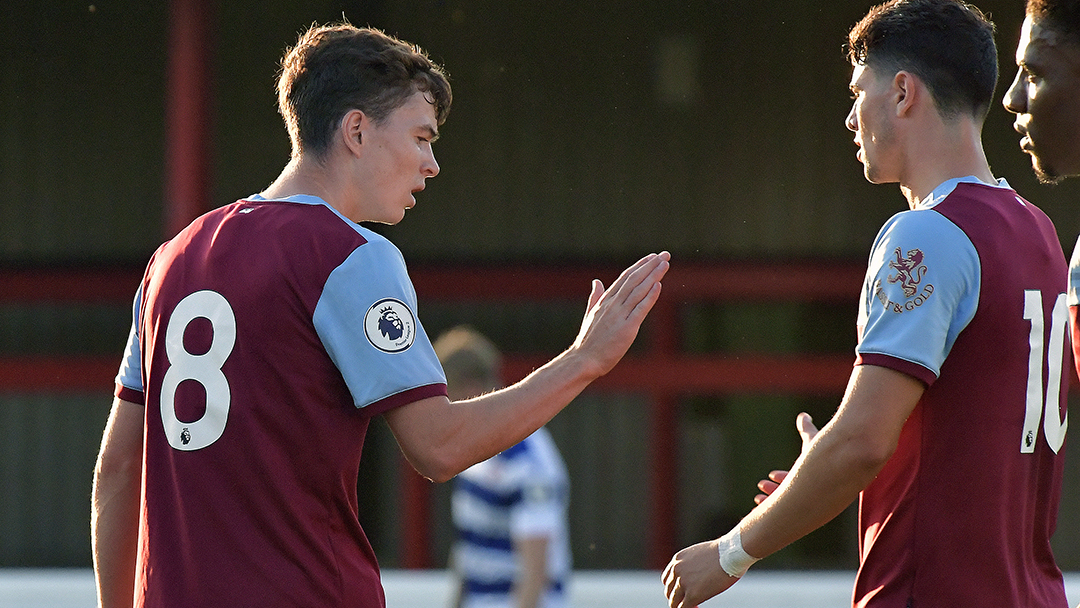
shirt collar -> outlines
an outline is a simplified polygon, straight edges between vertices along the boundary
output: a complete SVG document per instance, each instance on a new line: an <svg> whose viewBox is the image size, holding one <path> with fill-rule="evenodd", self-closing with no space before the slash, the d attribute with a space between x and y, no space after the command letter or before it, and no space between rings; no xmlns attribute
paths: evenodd
<svg viewBox="0 0 1080 608"><path fill-rule="evenodd" d="M934 207L947 197L961 183L971 183L987 185L987 186L1011 189L1011 187L1004 178L999 178L995 184L988 184L973 175L962 177L947 180L938 186L929 194L914 205L913 209L929 209Z"/></svg>
<svg viewBox="0 0 1080 608"><path fill-rule="evenodd" d="M308 204L315 204L329 206L324 200L317 196L302 194L297 194L282 198L268 199L259 193L255 193L244 200L257 201L267 201L272 200L299 203Z"/></svg>

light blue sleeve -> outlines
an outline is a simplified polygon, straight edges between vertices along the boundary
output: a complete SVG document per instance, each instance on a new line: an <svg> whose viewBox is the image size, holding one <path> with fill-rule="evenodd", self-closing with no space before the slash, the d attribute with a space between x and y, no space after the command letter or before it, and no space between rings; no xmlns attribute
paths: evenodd
<svg viewBox="0 0 1080 608"><path fill-rule="evenodd" d="M141 364L142 360L139 337L141 333L141 327L139 326L141 302L141 285L136 293L133 304L132 323L120 368L115 380L116 384L140 392L144 390L143 385Z"/></svg>
<svg viewBox="0 0 1080 608"><path fill-rule="evenodd" d="M1075 244L1070 260L1069 269L1067 304L1071 307L1080 306L1080 295L1077 294L1080 289L1080 237Z"/></svg>
<svg viewBox="0 0 1080 608"><path fill-rule="evenodd" d="M430 341L418 319L416 297L401 254L393 244L375 233L363 230L367 243L359 247L329 275L313 316L315 328L331 359L342 374L357 407L364 407L418 388L445 384L445 376Z"/></svg>
<svg viewBox="0 0 1080 608"><path fill-rule="evenodd" d="M966 234L948 219L929 208L898 213L887 222L880 232L872 249L861 296L859 316L860 340L856 350L860 362L886 365L911 373L903 364L889 365L888 359L915 365L928 371L932 376L913 372L927 383L936 378L957 337L975 315L979 302L981 271L978 253Z"/></svg>

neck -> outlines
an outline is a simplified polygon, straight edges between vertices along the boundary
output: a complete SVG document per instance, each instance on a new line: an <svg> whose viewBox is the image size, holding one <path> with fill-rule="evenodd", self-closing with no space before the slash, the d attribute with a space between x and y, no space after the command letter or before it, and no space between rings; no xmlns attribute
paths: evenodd
<svg viewBox="0 0 1080 608"><path fill-rule="evenodd" d="M279 175L260 195L270 199L278 199L300 194L317 196L347 217L352 217L345 203L351 199L343 189L326 162L301 155L292 158Z"/></svg>
<svg viewBox="0 0 1080 608"><path fill-rule="evenodd" d="M973 117L962 116L948 121L937 120L930 128L920 132L920 136L913 141L908 152L908 170L900 181L901 190L911 207L931 193L938 185L950 179L968 176L974 176L984 182L993 184L996 180L989 166L981 141L981 125Z"/></svg>
<svg viewBox="0 0 1080 608"><path fill-rule="evenodd" d="M304 159L303 157L293 157L279 175L261 194L268 198L282 198L293 195L301 194L314 195L325 199L328 190L324 174L325 172L318 162Z"/></svg>

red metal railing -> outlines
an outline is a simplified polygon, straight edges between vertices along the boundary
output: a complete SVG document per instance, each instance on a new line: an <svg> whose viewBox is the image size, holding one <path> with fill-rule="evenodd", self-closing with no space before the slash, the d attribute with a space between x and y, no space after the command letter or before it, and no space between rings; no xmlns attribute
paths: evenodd
<svg viewBox="0 0 1080 608"><path fill-rule="evenodd" d="M691 354L683 352L679 308L684 303L750 301L851 301L853 312L864 270L859 263L816 262L681 264L676 260L664 281L663 292L639 340L646 341L588 390L638 392L648 395L650 405L648 566L661 568L675 550L677 496L677 404L680 397L697 394L768 393L831 395L842 393L851 369L852 355ZM583 308L592 277L608 283L616 277L620 268L604 266L541 267L535 266L478 267L413 265L410 272L421 302L481 301L506 303L580 299ZM113 303L127 308L140 278L142 269L55 269L0 270L0 303ZM0 357L0 392L110 392L121 354L102 357ZM402 567L431 568L430 483L410 472L403 487ZM508 353L504 364L507 381L516 381L547 361L551 353Z"/></svg>

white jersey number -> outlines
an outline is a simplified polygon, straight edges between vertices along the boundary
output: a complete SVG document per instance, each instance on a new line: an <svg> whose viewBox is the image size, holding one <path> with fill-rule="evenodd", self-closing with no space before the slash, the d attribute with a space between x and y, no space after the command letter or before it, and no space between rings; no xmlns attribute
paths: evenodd
<svg viewBox="0 0 1080 608"><path fill-rule="evenodd" d="M219 439L224 431L230 406L231 396L229 384L221 368L233 349L236 336L235 315L228 301L216 291L204 290L189 295L180 301L170 317L165 336L166 350L169 366L164 376L161 390L160 407L165 433L169 444L177 450L190 451L205 448ZM195 422L182 422L177 417L174 404L176 392L180 384L188 379L202 384L206 395L205 414ZM212 342L208 352L198 355L189 353L184 346L184 333L189 324L197 318L208 319L212 326Z"/></svg>
<svg viewBox="0 0 1080 608"><path fill-rule="evenodd" d="M1068 412L1062 420L1059 416L1059 406L1065 337L1067 330L1068 312L1065 294L1058 294L1052 313L1049 347L1044 348L1044 318L1041 292L1037 290L1026 290L1024 316L1031 324L1029 339L1029 363L1026 398L1026 412L1021 443L1021 453L1034 453L1039 424L1042 419L1044 435L1054 453L1058 453L1064 441L1068 422ZM1044 352L1049 375L1044 398L1043 391L1043 378Z"/></svg>

